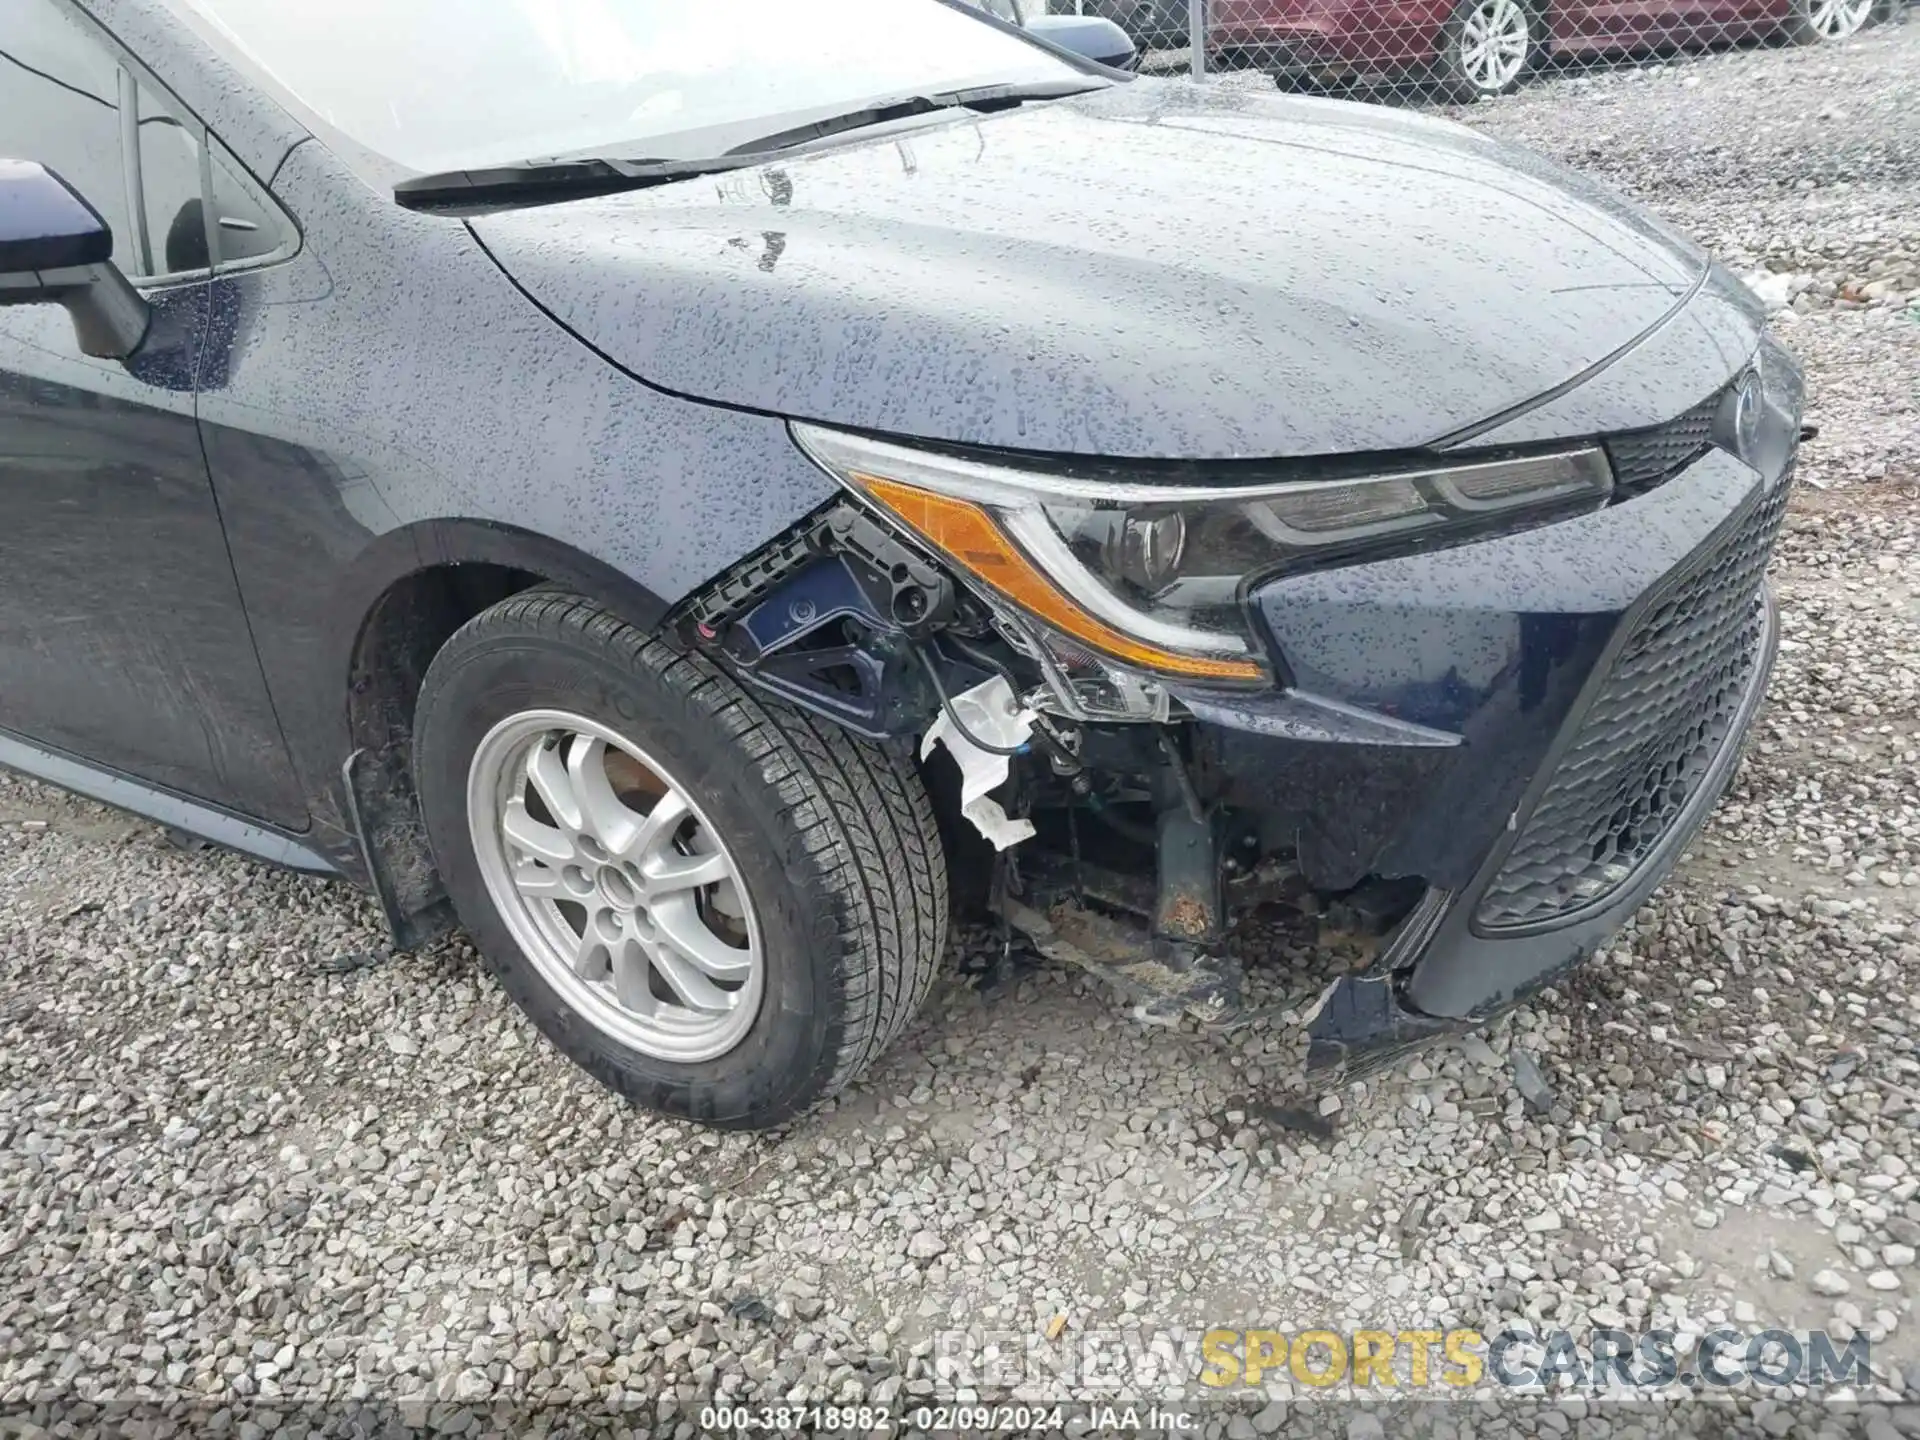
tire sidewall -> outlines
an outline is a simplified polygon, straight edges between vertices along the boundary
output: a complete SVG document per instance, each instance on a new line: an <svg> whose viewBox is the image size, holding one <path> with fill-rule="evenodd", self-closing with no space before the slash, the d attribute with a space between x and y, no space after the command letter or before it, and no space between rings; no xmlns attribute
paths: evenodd
<svg viewBox="0 0 1920 1440"><path fill-rule="evenodd" d="M818 1091L835 1053L836 978L823 963L835 937L816 933L832 902L809 885L814 871L791 825L780 826L781 801L748 756L723 733L715 714L647 668L619 666L596 648L559 637L490 637L437 659L417 714L416 778L430 843L448 894L502 985L542 1032L596 1078L637 1103L710 1124L754 1123L804 1107ZM564 709L600 721L657 757L695 798L729 849L754 912L764 968L760 1013L740 1044L722 1056L696 1063L669 1062L629 1050L566 1004L523 951L492 901L469 834L466 797L470 761L481 740L502 718L531 709Z"/></svg>

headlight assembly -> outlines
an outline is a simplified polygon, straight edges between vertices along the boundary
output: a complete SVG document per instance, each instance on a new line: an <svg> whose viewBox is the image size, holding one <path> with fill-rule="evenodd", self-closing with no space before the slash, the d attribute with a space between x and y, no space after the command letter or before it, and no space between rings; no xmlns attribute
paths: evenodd
<svg viewBox="0 0 1920 1440"><path fill-rule="evenodd" d="M1799 418L1804 401L1804 383L1798 363L1769 335L1757 349L1748 368L1723 393L1713 426L1713 443L1764 473L1771 473L1786 463L1798 441Z"/></svg>
<svg viewBox="0 0 1920 1440"><path fill-rule="evenodd" d="M1754 455L1759 445L1765 402L1760 368L1757 364L1743 373L1722 395L1714 423L1714 442L1743 459Z"/></svg>
<svg viewBox="0 0 1920 1440"><path fill-rule="evenodd" d="M796 424L796 440L823 468L939 552L989 595L1043 627L1058 656L1090 654L1161 677L1218 684L1262 684L1270 678L1241 599L1247 580L1317 554L1388 542L1480 522L1506 511L1599 505L1612 489L1611 471L1598 447L1358 478L1242 486L1119 483L1031 472Z"/></svg>

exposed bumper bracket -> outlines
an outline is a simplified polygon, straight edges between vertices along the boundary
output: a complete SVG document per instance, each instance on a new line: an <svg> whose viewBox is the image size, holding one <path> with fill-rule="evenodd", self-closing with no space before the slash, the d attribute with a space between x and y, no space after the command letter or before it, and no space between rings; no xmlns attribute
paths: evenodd
<svg viewBox="0 0 1920 1440"><path fill-rule="evenodd" d="M1348 1079L1376 1071L1408 1051L1442 1035L1465 1028L1461 1022L1426 1015L1406 1005L1399 991L1404 971L1422 952L1440 925L1452 898L1446 891L1430 888L1390 935L1375 962L1364 972L1340 977L1329 985L1307 1018L1309 1045L1306 1070L1313 1075L1343 1068Z"/></svg>
<svg viewBox="0 0 1920 1440"><path fill-rule="evenodd" d="M1185 1013L1209 1028L1232 1028L1249 1018L1242 1004L1242 972L1238 961L1228 955L1185 955L1186 948L1149 940L1137 926L1116 921L1062 896L1044 913L1007 896L999 903L1007 920L1046 958L1086 970L1111 984L1134 1004L1136 1017L1149 1023L1172 1025Z"/></svg>
<svg viewBox="0 0 1920 1440"><path fill-rule="evenodd" d="M1209 947L1218 942L1226 923L1219 844L1220 821L1217 811L1197 819L1177 807L1160 812L1156 834L1158 885L1152 927L1155 936L1179 945Z"/></svg>

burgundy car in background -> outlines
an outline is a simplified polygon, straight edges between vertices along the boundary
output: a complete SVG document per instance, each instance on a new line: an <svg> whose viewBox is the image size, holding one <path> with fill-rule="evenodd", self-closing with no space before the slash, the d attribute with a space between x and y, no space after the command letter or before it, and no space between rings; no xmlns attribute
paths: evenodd
<svg viewBox="0 0 1920 1440"><path fill-rule="evenodd" d="M1899 0L1209 0L1211 23L1208 46L1213 65L1271 70L1282 82L1413 76L1432 81L1451 98L1465 102L1509 92L1535 67L1549 58L1709 46L1780 37L1802 45L1847 38L1882 16ZM1188 43L1187 0L1082 0L1086 11L1117 20L1143 48L1177 48ZM1054 9L1073 9L1073 0L1052 0Z"/></svg>

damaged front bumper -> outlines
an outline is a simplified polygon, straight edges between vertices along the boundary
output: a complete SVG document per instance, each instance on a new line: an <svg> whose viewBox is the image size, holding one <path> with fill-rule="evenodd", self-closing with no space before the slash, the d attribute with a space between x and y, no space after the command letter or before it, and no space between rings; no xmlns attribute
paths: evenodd
<svg viewBox="0 0 1920 1440"><path fill-rule="evenodd" d="M1291 836L1302 883L1323 895L1378 889L1384 876L1416 881L1416 896L1375 944L1372 962L1333 981L1305 1012L1309 1070L1369 1071L1436 1036L1475 1025L1540 988L1597 951L1671 870L1723 792L1764 694L1778 638L1764 567L1785 512L1790 466L1768 476L1712 450L1652 492L1575 521L1473 545L1303 576L1255 596L1296 687L1272 697L1183 698L1194 715L1202 782L1227 805ZM1211 1027L1244 1024L1231 961L1217 945L1169 946L1165 924L1133 929L1134 960L1123 967L1111 932L1091 957L1071 954L1071 904L1054 905L1042 931L1027 913L1007 912L1043 951L1105 972L1133 996L1148 979L1159 989L1159 1012L1182 1009Z"/></svg>
<svg viewBox="0 0 1920 1440"><path fill-rule="evenodd" d="M934 500L897 525L864 500L842 500L711 586L682 611L688 637L753 687L920 757L955 871L991 874L981 898L1041 953L1110 980L1147 1020L1228 1028L1279 1015L1305 1027L1310 1069L1363 1071L1521 1000L1599 949L1674 866L1729 780L1763 696L1777 641L1764 572L1786 510L1801 397L1797 369L1767 341L1754 368L1667 423L1604 437L1611 488L1605 502L1541 522L1478 526L1429 541L1314 555L1267 567L1237 601L1266 684L1231 687L1112 666L1028 625L1007 584L968 584L939 554L941 545L973 565L1031 566L977 508L967 543L930 521ZM1246 913L1272 901L1320 921L1302 962L1338 961L1337 979L1290 975L1316 1001L1252 1004L1233 935ZM891 448L878 459L910 468L921 461Z"/></svg>
<svg viewBox="0 0 1920 1440"><path fill-rule="evenodd" d="M1310 1071L1345 1067L1349 1074L1367 1071L1436 1034L1471 1026L1508 1007L1595 954L1668 875L1706 820L1736 768L1750 724L1761 703L1777 646L1777 622L1771 596L1763 590L1759 601L1762 637L1730 726L1672 821L1623 882L1599 899L1544 925L1490 931L1477 924L1471 899L1429 890L1430 904L1406 918L1377 967L1333 982L1307 1020Z"/></svg>

